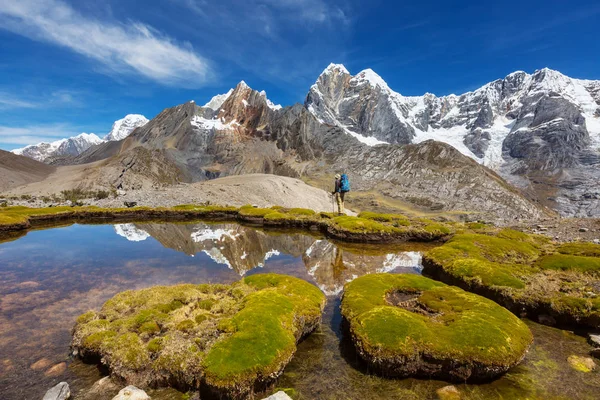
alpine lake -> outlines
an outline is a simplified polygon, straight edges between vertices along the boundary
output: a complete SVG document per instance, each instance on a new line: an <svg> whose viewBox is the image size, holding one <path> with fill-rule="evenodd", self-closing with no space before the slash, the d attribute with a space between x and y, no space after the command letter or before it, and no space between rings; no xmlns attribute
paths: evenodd
<svg viewBox="0 0 600 400"><path fill-rule="evenodd" d="M313 233L258 228L231 223L189 223L133 223L113 225L68 225L33 231L0 240L0 398L5 400L18 399L40 399L49 388L62 381L69 382L73 399L81 398L108 371L73 357L70 351L71 333L77 317L88 310L99 310L103 303L119 292L161 285L184 283L232 283L244 276L269 272L292 275L318 286L327 297L327 304L320 327L299 344L296 354L274 386L260 398L284 388L296 399L433 399L444 398L437 391L450 383L435 380L413 379L390 379L373 374L359 359L344 332L339 307L344 284L362 275L378 272L421 274L421 255L436 245L413 243L394 245L359 245L333 242ZM454 384L463 399L600 399L600 372L584 373L571 368L567 360L571 355L588 356L591 348L583 336L525 320L534 335L534 342L523 362L498 379L483 384ZM188 399L189 395L170 388L145 390L154 399ZM97 399L111 399L119 389L96 395Z"/></svg>

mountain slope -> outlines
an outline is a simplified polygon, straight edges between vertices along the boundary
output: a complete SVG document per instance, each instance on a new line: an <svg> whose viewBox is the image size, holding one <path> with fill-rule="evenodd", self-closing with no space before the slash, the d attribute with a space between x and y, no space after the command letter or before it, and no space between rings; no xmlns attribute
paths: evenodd
<svg viewBox="0 0 600 400"><path fill-rule="evenodd" d="M55 168L26 157L14 154L6 151L0 150L0 191L4 191L11 188L34 182L41 181L54 171Z"/></svg>
<svg viewBox="0 0 600 400"><path fill-rule="evenodd" d="M600 196L593 187L600 177L600 81L587 81L570 78L556 71L543 69L530 74L518 71L466 94L440 97L431 94L415 97L405 97L393 91L374 71L367 69L353 76L341 65L330 64L320 76L307 95L305 105L320 121L340 127L363 142L372 145L384 143L418 143L432 139L450 144L462 153L495 170L512 183L537 192L541 200L569 215L598 215L600 211Z"/></svg>

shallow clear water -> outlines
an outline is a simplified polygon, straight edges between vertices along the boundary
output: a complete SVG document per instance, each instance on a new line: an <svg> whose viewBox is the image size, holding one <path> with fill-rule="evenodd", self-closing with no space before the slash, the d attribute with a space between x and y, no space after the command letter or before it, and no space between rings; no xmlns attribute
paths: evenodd
<svg viewBox="0 0 600 400"><path fill-rule="evenodd" d="M163 284L215 282L226 283L239 280L242 275L266 272L284 273L305 279L319 286L328 296L328 303L321 328L300 344L298 352L276 385L283 388L294 388L301 399L433 399L445 382L410 379L394 380L375 377L361 364L344 338L340 328L339 295L345 282L369 272L420 273L420 253L429 247L416 244L388 246L341 245L304 233L259 230L234 224L169 224L148 223L114 225L77 225L31 232L16 240L0 244L0 399L40 399L46 390L60 381L67 381L75 395L82 393L103 375L98 368L69 358L70 331L77 316L90 309L98 309L108 299L120 291ZM524 363L500 379L485 385L457 385L464 398L481 399L545 398L590 399L600 398L600 373L584 374L570 369L565 360L570 354L585 355L590 349L584 339L567 332L529 323L536 339ZM183 394L173 390L148 391L156 399L181 399ZM55 376L47 376L49 369L64 361L67 370L57 372ZM107 393L106 398L111 399L115 393Z"/></svg>

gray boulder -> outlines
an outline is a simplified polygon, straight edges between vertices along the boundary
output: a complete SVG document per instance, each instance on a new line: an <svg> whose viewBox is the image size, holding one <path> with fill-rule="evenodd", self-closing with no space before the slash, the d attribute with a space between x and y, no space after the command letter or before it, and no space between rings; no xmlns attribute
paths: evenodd
<svg viewBox="0 0 600 400"><path fill-rule="evenodd" d="M69 399L71 395L69 385L65 382L61 382L49 390L44 394L43 400L64 400Z"/></svg>

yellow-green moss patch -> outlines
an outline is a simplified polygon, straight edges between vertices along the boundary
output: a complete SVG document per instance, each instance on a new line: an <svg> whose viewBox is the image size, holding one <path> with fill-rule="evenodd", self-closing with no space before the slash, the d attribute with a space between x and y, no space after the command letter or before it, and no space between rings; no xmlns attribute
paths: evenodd
<svg viewBox="0 0 600 400"><path fill-rule="evenodd" d="M352 339L360 356L381 373L392 376L423 376L462 381L469 379L489 379L505 372L522 360L532 340L532 335L527 326L506 309L485 298L421 276L405 274L372 274L358 278L346 285L341 307L343 315L348 322Z"/></svg>
<svg viewBox="0 0 600 400"><path fill-rule="evenodd" d="M72 345L82 357L102 360L114 374L128 381L144 385L178 384L184 387L199 388L204 384L221 395L232 396L244 396L278 376L294 354L298 340L315 329L319 322L326 298L317 287L297 278L273 274L251 276L231 285L190 285L162 286L120 293L105 303L100 312L88 312L79 317L75 326Z"/></svg>
<svg viewBox="0 0 600 400"><path fill-rule="evenodd" d="M495 300L519 314L526 313L532 318L556 323L562 325L587 325L595 328L600 327L600 286L597 281L600 274L600 246L589 243L573 243L558 245L551 243L547 238L537 235L531 235L513 230L506 229L485 234L467 233L457 234L445 244L428 252L424 257L425 273L436 278L482 294ZM553 318L542 318L549 315Z"/></svg>

